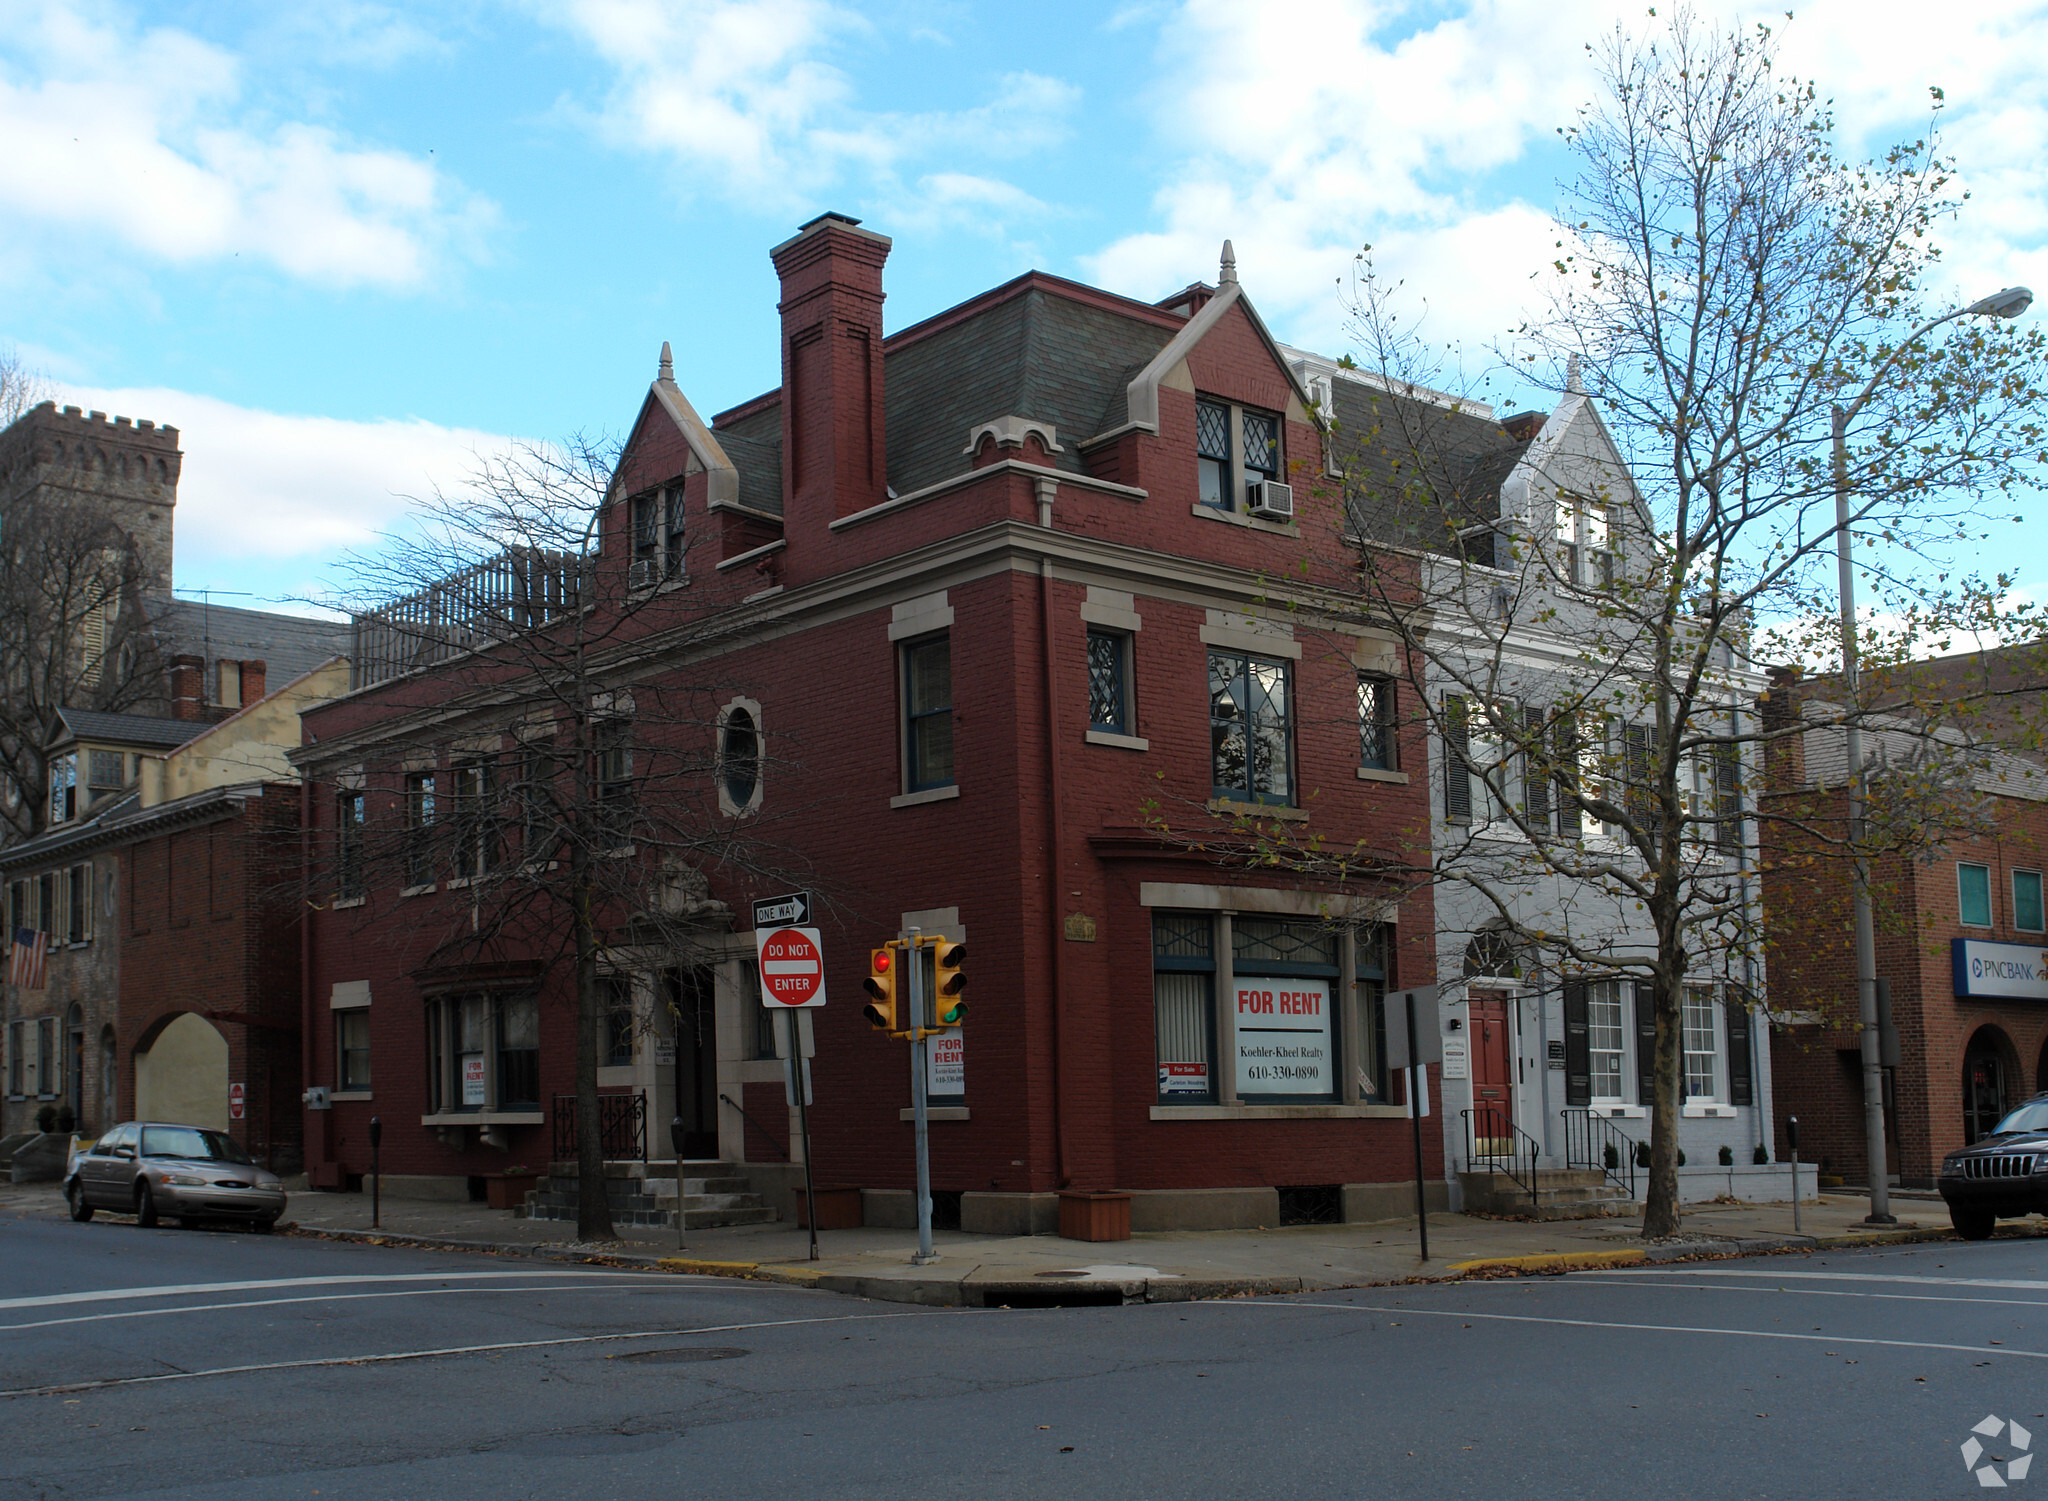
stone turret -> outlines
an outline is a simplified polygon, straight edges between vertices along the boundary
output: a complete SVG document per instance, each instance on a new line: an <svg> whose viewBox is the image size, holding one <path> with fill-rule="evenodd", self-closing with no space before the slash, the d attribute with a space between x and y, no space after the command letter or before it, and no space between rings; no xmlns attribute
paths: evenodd
<svg viewBox="0 0 2048 1501"><path fill-rule="evenodd" d="M83 409L44 401L0 433L0 506L72 503L95 510L134 539L147 591L168 593L172 583L173 517L182 459L177 428Z"/></svg>

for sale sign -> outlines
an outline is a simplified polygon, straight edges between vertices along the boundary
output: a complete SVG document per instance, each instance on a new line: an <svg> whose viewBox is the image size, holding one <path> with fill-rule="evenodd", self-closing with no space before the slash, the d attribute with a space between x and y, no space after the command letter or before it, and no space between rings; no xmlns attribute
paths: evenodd
<svg viewBox="0 0 2048 1501"><path fill-rule="evenodd" d="M1241 979L1236 983L1234 1008L1237 1058L1237 1087L1240 1094L1328 1095L1334 1090L1331 1002L1331 985L1329 980L1291 977L1283 979Z"/></svg>
<svg viewBox="0 0 2048 1501"><path fill-rule="evenodd" d="M756 928L758 965L764 1006L789 1009L822 1007L826 1000L823 972L822 946L818 929L807 927Z"/></svg>

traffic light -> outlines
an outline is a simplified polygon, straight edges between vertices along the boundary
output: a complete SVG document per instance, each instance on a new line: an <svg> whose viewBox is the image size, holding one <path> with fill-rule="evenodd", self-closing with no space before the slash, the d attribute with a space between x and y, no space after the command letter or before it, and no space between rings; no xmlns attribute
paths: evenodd
<svg viewBox="0 0 2048 1501"><path fill-rule="evenodd" d="M893 941L871 951L871 971L863 982L863 989L872 999L863 1007L863 1016L878 1030L894 1034L901 1031L901 1009L899 1003L899 945Z"/></svg>
<svg viewBox="0 0 2048 1501"><path fill-rule="evenodd" d="M930 1012L937 1028L953 1028L962 1025L966 1003L965 944L940 938L933 941L934 961L934 991Z"/></svg>

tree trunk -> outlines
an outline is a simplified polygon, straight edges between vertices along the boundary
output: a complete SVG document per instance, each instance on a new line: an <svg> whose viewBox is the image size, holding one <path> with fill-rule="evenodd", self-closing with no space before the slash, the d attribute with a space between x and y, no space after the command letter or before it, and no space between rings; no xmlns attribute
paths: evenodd
<svg viewBox="0 0 2048 1501"><path fill-rule="evenodd" d="M597 949L588 854L579 841L571 848L575 936L575 983L577 1003L575 1101L578 1153L578 1239L586 1243L615 1239L606 1186L598 1097L599 1031L604 1018L596 972Z"/></svg>
<svg viewBox="0 0 2048 1501"><path fill-rule="evenodd" d="M1653 1087L1651 1157L1643 1230L1646 1238L1662 1238L1678 1234L1680 1223L1677 1171L1681 1050L1682 1039L1680 1001L1682 982L1660 972L1653 980L1653 1006L1655 1025L1655 1051L1652 1078Z"/></svg>

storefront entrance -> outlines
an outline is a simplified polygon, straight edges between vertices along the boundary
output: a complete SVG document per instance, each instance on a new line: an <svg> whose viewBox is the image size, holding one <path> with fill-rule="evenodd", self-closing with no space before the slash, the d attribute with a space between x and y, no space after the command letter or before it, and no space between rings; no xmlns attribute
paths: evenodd
<svg viewBox="0 0 2048 1501"><path fill-rule="evenodd" d="M1965 1145L1973 1143L1988 1135L2009 1107L2008 1070L2001 1046L2002 1035L1986 1027L1973 1037L1965 1054L1963 1088L1963 1104Z"/></svg>

